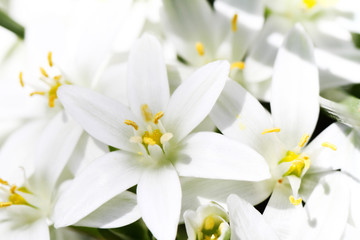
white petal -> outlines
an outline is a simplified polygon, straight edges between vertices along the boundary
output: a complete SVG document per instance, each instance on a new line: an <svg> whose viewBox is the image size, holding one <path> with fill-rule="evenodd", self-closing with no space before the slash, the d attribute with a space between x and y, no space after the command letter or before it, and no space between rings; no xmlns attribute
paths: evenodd
<svg viewBox="0 0 360 240"><path fill-rule="evenodd" d="M229 72L229 64L224 61L216 61L201 68L194 73L176 89L171 98L166 112L163 118L164 124L166 131L174 134L174 138L179 141L183 138L201 122L209 113L215 103L223 88Z"/></svg>
<svg viewBox="0 0 360 240"><path fill-rule="evenodd" d="M244 200L233 194L228 197L227 202L229 213L230 222L231 228L231 239L238 240L252 240L279 239L277 235L264 218L251 204ZM258 230L261 229L261 231Z"/></svg>
<svg viewBox="0 0 360 240"><path fill-rule="evenodd" d="M280 239L296 239L295 237L300 222L303 218L303 209L301 205L295 206L290 203L289 198L292 194L291 187L284 182L282 183L277 183L272 194L265 210L263 214L266 220L275 231Z"/></svg>
<svg viewBox="0 0 360 240"><path fill-rule="evenodd" d="M107 154L102 157L95 160L76 176L72 183L61 195L55 206L54 217L55 227L59 227L71 225L88 215L112 198L134 185L139 181L141 174L141 168L139 165L139 160L136 155L120 151L116 151Z"/></svg>
<svg viewBox="0 0 360 240"><path fill-rule="evenodd" d="M128 99L131 109L138 117L140 119L142 118L141 107L143 104L147 104L152 112L155 114L160 111L165 111L170 97L168 79L165 65L160 44L156 38L150 35L146 34L136 41L130 53L128 67Z"/></svg>
<svg viewBox="0 0 360 240"><path fill-rule="evenodd" d="M136 116L124 106L120 103L87 89L75 86L62 86L58 89L57 93L60 100L64 106L66 111L91 135L97 139L109 145L128 151L135 151L135 144L130 143L129 139L133 134L133 128L124 123L125 120L131 120L136 122Z"/></svg>
<svg viewBox="0 0 360 240"><path fill-rule="evenodd" d="M193 134L183 141L183 145L178 157L174 161L175 166L180 176L199 177L203 178L236 180L255 181L265 180L266 179L271 178L268 165L263 157L252 149L236 141L230 139L220 134L207 132Z"/></svg>
<svg viewBox="0 0 360 240"><path fill-rule="evenodd" d="M36 166L34 177L36 180L38 185L44 187L48 192L50 196L59 177L75 148L83 131L82 127L65 113L63 110L55 116L55 117L46 127L40 139L35 158L35 168Z"/></svg>
<svg viewBox="0 0 360 240"><path fill-rule="evenodd" d="M307 209L308 215L307 221L306 221L304 226L300 230L303 235L303 239L340 239L345 229L346 223L348 219L350 198L350 193L345 181L341 173L336 173L327 176L319 182L318 186L314 190L306 204L305 208Z"/></svg>
<svg viewBox="0 0 360 240"><path fill-rule="evenodd" d="M115 228L127 225L135 221L141 217L140 211L137 206L136 195L130 192L125 191L110 200L101 206L93 212L73 225L77 226L81 226L99 228Z"/></svg>
<svg viewBox="0 0 360 240"><path fill-rule="evenodd" d="M197 218L196 212L195 212L191 210L186 210L183 215L184 220L187 234L188 240L196 240L197 236L196 235L197 228L199 227L196 221L196 216Z"/></svg>
<svg viewBox="0 0 360 240"><path fill-rule="evenodd" d="M262 30L257 37L250 50L245 62L244 74L244 78L246 82L260 82L268 79L272 77L273 71L273 67L275 59L278 49L281 45L287 32L291 29L292 23L288 19L281 17L272 15L268 18Z"/></svg>
<svg viewBox="0 0 360 240"><path fill-rule="evenodd" d="M175 238L180 215L181 199L181 188L179 178L176 171L172 165L166 166L159 166L155 168L151 168L144 171L137 188L138 202L143 220L156 239L163 240L173 239Z"/></svg>
<svg viewBox="0 0 360 240"><path fill-rule="evenodd" d="M1 224L0 229L1 234L2 238L7 239L16 240L33 239L50 240L49 230L45 218L39 218L41 219L36 219L28 222L25 220L22 221L18 219L16 219L20 221L14 221L14 219L8 219Z"/></svg>
<svg viewBox="0 0 360 240"><path fill-rule="evenodd" d="M272 165L277 163L282 153L281 145L276 135L278 133L270 133L263 135L262 133L265 129L269 129L274 127L269 113L261 105L257 100L237 83L231 80L226 82L224 89L215 105L210 115L216 125L225 136L235 139L249 146L265 157L268 162Z"/></svg>
<svg viewBox="0 0 360 240"><path fill-rule="evenodd" d="M304 31L301 25L296 25L287 36L283 45L280 49L275 62L272 90L271 108L275 126L281 128L279 136L289 149L295 147L298 143L303 135L307 134L311 135L315 127L318 118L319 110L319 102L318 98L319 92L319 83L317 66L314 64L313 47L311 41Z"/></svg>

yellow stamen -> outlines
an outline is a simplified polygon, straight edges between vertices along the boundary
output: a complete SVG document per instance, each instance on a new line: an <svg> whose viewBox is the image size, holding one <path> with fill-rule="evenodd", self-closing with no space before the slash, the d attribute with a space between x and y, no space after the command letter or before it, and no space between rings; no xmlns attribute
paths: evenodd
<svg viewBox="0 0 360 240"><path fill-rule="evenodd" d="M23 74L21 71L19 74L20 83L23 88L24 86L23 78Z"/></svg>
<svg viewBox="0 0 360 240"><path fill-rule="evenodd" d="M204 49L204 45L200 42L196 42L196 49L199 55L202 56L205 54Z"/></svg>
<svg viewBox="0 0 360 240"><path fill-rule="evenodd" d="M308 134L304 134L301 139L299 143L298 144L299 147L303 147L305 145L309 138L309 135Z"/></svg>
<svg viewBox="0 0 360 240"><path fill-rule="evenodd" d="M37 91L30 93L30 96L39 95L45 95L45 92L41 92L43 91L39 92L41 91Z"/></svg>
<svg viewBox="0 0 360 240"><path fill-rule="evenodd" d="M55 76L53 77L55 81L59 81L60 80L62 76L60 75Z"/></svg>
<svg viewBox="0 0 360 240"><path fill-rule="evenodd" d="M151 145L155 145L156 143L152 138L148 137L143 137L143 140L145 144Z"/></svg>
<svg viewBox="0 0 360 240"><path fill-rule="evenodd" d="M0 178L0 184L2 184L8 186L9 185L8 182Z"/></svg>
<svg viewBox="0 0 360 240"><path fill-rule="evenodd" d="M2 208L7 207L12 205L12 203L10 202L0 202L0 208Z"/></svg>
<svg viewBox="0 0 360 240"><path fill-rule="evenodd" d="M48 62L50 67L54 66L53 65L52 57L52 53L53 52L49 51L48 56Z"/></svg>
<svg viewBox="0 0 360 240"><path fill-rule="evenodd" d="M302 201L302 198L301 197L297 199L296 200L292 194L289 198L289 201L295 206L299 205Z"/></svg>
<svg viewBox="0 0 360 240"><path fill-rule="evenodd" d="M18 186L14 185L10 188L10 192L13 194L14 194L17 187Z"/></svg>
<svg viewBox="0 0 360 240"><path fill-rule="evenodd" d="M267 133L278 132L280 132L280 128L271 128L270 129L266 129L262 132L262 136L263 135Z"/></svg>
<svg viewBox="0 0 360 240"><path fill-rule="evenodd" d="M58 97L55 95L50 95L49 97L49 101L48 104L50 108L51 106L51 108L55 106L55 99Z"/></svg>
<svg viewBox="0 0 360 240"><path fill-rule="evenodd" d="M245 66L244 62L240 61L236 62L233 62L231 65L231 70L236 69L234 68L239 68L237 69L243 70Z"/></svg>
<svg viewBox="0 0 360 240"><path fill-rule="evenodd" d="M326 142L322 143L323 148L324 147L327 147L335 151L337 150L337 147L335 145L328 142Z"/></svg>
<svg viewBox="0 0 360 240"><path fill-rule="evenodd" d="M136 130L138 130L138 126L134 121L128 120L126 120L123 122L127 125L131 126Z"/></svg>
<svg viewBox="0 0 360 240"><path fill-rule="evenodd" d="M40 67L40 70L41 74L47 78L50 76L48 75L44 68Z"/></svg>
<svg viewBox="0 0 360 240"><path fill-rule="evenodd" d="M156 114L155 115L153 119L153 123L156 124L158 124L159 119L163 117L164 115L165 114L161 111Z"/></svg>
<svg viewBox="0 0 360 240"><path fill-rule="evenodd" d="M234 15L231 22L232 27L232 31L235 32L237 31L237 19L238 15L236 14L234 14Z"/></svg>
<svg viewBox="0 0 360 240"><path fill-rule="evenodd" d="M9 196L9 200L12 204L19 205L29 205L29 203L20 195L15 193Z"/></svg>
<svg viewBox="0 0 360 240"><path fill-rule="evenodd" d="M209 216L205 218L203 224L203 229L206 230L212 230L214 228L215 224L214 218L211 216Z"/></svg>
<svg viewBox="0 0 360 240"><path fill-rule="evenodd" d="M147 104L143 104L141 107L141 112L144 118L147 122L151 121L153 119L153 115L149 108Z"/></svg>
<svg viewBox="0 0 360 240"><path fill-rule="evenodd" d="M317 0L303 0L303 2L306 6L309 10L310 9L315 6L317 2L315 1Z"/></svg>

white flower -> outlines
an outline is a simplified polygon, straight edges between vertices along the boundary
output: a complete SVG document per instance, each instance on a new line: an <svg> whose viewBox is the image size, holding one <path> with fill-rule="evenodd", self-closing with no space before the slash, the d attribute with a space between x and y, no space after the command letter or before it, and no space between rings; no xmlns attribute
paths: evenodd
<svg viewBox="0 0 360 240"><path fill-rule="evenodd" d="M74 182L66 191L56 206L56 227L64 226L72 224L85 215L93 211L114 196L137 184L137 198L143 220L157 239L171 239L175 238L180 213L181 199L181 189L178 175L186 176L227 179L238 179L258 181L269 177L269 172L264 161L258 154L246 147L219 134L207 132L188 135L209 113L222 89L228 74L229 66L226 62L219 61L207 65L197 71L193 75L177 88L170 98L168 81L159 43L152 36L144 35L134 46L129 58L128 81L128 94L130 110L118 102L82 88L68 85L59 88L59 97L67 112L73 117L94 137L107 144L121 149L96 160L77 176ZM90 186L92 191L81 190ZM122 205L113 205L121 209Z"/></svg>
<svg viewBox="0 0 360 240"><path fill-rule="evenodd" d="M271 96L270 83L274 68L273 67L278 50L287 34L296 22L301 24L309 35L315 47L315 60L319 70L320 76L320 85L321 89L343 85L349 82L360 82L359 75L353 74L359 67L359 61L360 51L354 45L352 41L350 22L352 26L359 5L358 1L346 0L269 0L265 2L269 10L270 14L265 23L263 28L251 48L245 62L246 67L243 72L247 88L258 97L268 101Z"/></svg>

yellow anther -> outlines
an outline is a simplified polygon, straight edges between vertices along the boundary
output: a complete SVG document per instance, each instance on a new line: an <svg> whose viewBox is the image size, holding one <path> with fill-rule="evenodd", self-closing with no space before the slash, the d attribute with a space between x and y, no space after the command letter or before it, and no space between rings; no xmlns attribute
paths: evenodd
<svg viewBox="0 0 360 240"><path fill-rule="evenodd" d="M152 138L148 137L143 137L143 140L145 144L151 145L155 145L156 143Z"/></svg>
<svg viewBox="0 0 360 240"><path fill-rule="evenodd" d="M237 31L237 19L238 15L236 14L234 14L234 15L231 22L232 27L232 31L235 32Z"/></svg>
<svg viewBox="0 0 360 240"><path fill-rule="evenodd" d="M205 218L203 224L203 229L208 231L213 229L215 225L215 221L213 217L211 216L209 216Z"/></svg>
<svg viewBox="0 0 360 240"><path fill-rule="evenodd" d="M295 206L299 205L302 201L302 198L301 197L297 199L296 200L292 194L289 198L289 201Z"/></svg>
<svg viewBox="0 0 360 240"><path fill-rule="evenodd" d="M299 143L298 144L299 147L303 147L305 145L309 138L309 135L308 134L304 134L301 139Z"/></svg>
<svg viewBox="0 0 360 240"><path fill-rule="evenodd" d="M272 128L268 129L265 129L262 133L263 135L267 133L278 132L280 132L280 128Z"/></svg>
<svg viewBox="0 0 360 240"><path fill-rule="evenodd" d="M337 147L335 145L328 142L324 142L323 141L322 146L325 147L329 148L335 151L337 150Z"/></svg>
<svg viewBox="0 0 360 240"><path fill-rule="evenodd" d="M153 115L147 104L143 104L141 107L141 112L144 119L148 122L152 120L153 119Z"/></svg>
<svg viewBox="0 0 360 240"><path fill-rule="evenodd" d="M23 73L21 71L19 74L19 78L21 86L24 87L23 77Z"/></svg>
<svg viewBox="0 0 360 240"><path fill-rule="evenodd" d="M8 182L0 178L0 184L2 184L8 186L9 185Z"/></svg>
<svg viewBox="0 0 360 240"><path fill-rule="evenodd" d="M50 67L54 66L53 65L52 57L52 53L53 52L49 51L48 56L48 62Z"/></svg>
<svg viewBox="0 0 360 240"><path fill-rule="evenodd" d="M62 76L61 75L57 75L53 77L55 81L59 81L60 80Z"/></svg>
<svg viewBox="0 0 360 240"><path fill-rule="evenodd" d="M30 92L30 96L39 95L45 95L45 92L40 91L36 91L31 93Z"/></svg>
<svg viewBox="0 0 360 240"><path fill-rule="evenodd" d="M2 208L7 207L12 205L12 202L0 202L0 208Z"/></svg>
<svg viewBox="0 0 360 240"><path fill-rule="evenodd" d="M48 75L44 68L40 67L40 70L41 74L47 78L50 76Z"/></svg>
<svg viewBox="0 0 360 240"><path fill-rule="evenodd" d="M131 126L136 130L138 130L138 126L134 121L128 120L126 120L123 122L127 125Z"/></svg>
<svg viewBox="0 0 360 240"><path fill-rule="evenodd" d="M245 63L241 61L237 61L239 62L233 62L231 65L231 70L235 69L236 68L242 70L244 69L245 65Z"/></svg>
<svg viewBox="0 0 360 240"><path fill-rule="evenodd" d="M48 104L50 108L51 106L51 108L55 106L55 99L57 98L56 95L50 95L49 98Z"/></svg>
<svg viewBox="0 0 360 240"><path fill-rule="evenodd" d="M204 45L200 42L196 42L195 46L197 51L200 56L203 56L205 54Z"/></svg>
<svg viewBox="0 0 360 240"><path fill-rule="evenodd" d="M310 9L316 5L317 1L315 0L303 0L303 2L306 6L309 10Z"/></svg>
<svg viewBox="0 0 360 240"><path fill-rule="evenodd" d="M17 187L18 186L14 185L10 188L10 192L13 194L14 194Z"/></svg>
<svg viewBox="0 0 360 240"><path fill-rule="evenodd" d="M153 119L153 123L156 124L158 124L159 119L163 117L164 115L165 114L161 111L157 113L156 113Z"/></svg>

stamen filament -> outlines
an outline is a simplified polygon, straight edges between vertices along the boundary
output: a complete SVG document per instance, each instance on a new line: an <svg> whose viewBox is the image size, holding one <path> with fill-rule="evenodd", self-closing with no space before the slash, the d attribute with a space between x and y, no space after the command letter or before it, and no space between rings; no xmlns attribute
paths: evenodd
<svg viewBox="0 0 360 240"><path fill-rule="evenodd" d="M292 194L289 198L289 201L295 206L299 205L302 201L302 198L301 197L297 199L296 200Z"/></svg>
<svg viewBox="0 0 360 240"><path fill-rule="evenodd" d="M48 75L44 68L40 67L40 70L41 74L47 78L50 76Z"/></svg>
<svg viewBox="0 0 360 240"><path fill-rule="evenodd" d="M270 129L266 129L262 132L262 136L263 135L267 133L278 132L280 132L280 128L268 128Z"/></svg>
<svg viewBox="0 0 360 240"><path fill-rule="evenodd" d="M54 66L53 65L52 57L52 53L53 52L49 51L48 56L48 62L50 67Z"/></svg>
<svg viewBox="0 0 360 240"><path fill-rule="evenodd" d="M59 81L60 80L62 76L61 75L57 75L53 77L55 81Z"/></svg>
<svg viewBox="0 0 360 240"><path fill-rule="evenodd" d="M230 71L231 70L232 70L236 68L237 68L241 70L243 70L245 66L244 62L240 61L236 62L233 62L231 65Z"/></svg>
<svg viewBox="0 0 360 240"><path fill-rule="evenodd" d="M326 142L322 143L323 148L324 147L327 147L335 151L337 150L337 147L335 145L328 142Z"/></svg>
<svg viewBox="0 0 360 240"><path fill-rule="evenodd" d="M299 147L303 147L305 145L309 138L309 135L308 134L304 134L301 139L298 145Z"/></svg>
<svg viewBox="0 0 360 240"><path fill-rule="evenodd" d="M200 42L196 42L196 49L199 55L202 56L205 54L204 49L204 45Z"/></svg>
<svg viewBox="0 0 360 240"><path fill-rule="evenodd" d="M39 95L45 95L45 92L41 91L42 92L38 91L36 91L31 93L30 92L30 96Z"/></svg>
<svg viewBox="0 0 360 240"><path fill-rule="evenodd" d="M24 87L23 77L23 73L21 71L19 74L19 78L21 86Z"/></svg>
<svg viewBox="0 0 360 240"><path fill-rule="evenodd" d="M164 115L165 114L161 111L157 113L156 113L153 119L153 123L156 124L158 124L159 119L163 117Z"/></svg>
<svg viewBox="0 0 360 240"><path fill-rule="evenodd" d="M134 121L128 120L126 120L123 122L127 125L131 126L136 130L138 130L138 126Z"/></svg>
<svg viewBox="0 0 360 240"><path fill-rule="evenodd" d="M234 14L234 15L231 22L232 27L232 31L235 32L237 31L237 19L238 15L236 14Z"/></svg>

